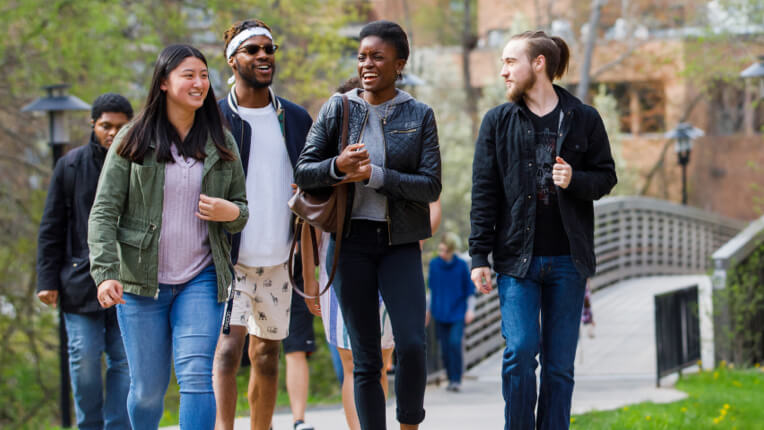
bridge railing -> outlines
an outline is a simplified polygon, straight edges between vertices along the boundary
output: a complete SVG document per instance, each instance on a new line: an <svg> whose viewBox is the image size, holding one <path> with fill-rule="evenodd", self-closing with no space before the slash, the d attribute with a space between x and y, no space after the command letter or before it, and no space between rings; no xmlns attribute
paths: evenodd
<svg viewBox="0 0 764 430"><path fill-rule="evenodd" d="M611 197L595 202L595 252L597 260L597 273L590 281L591 289L598 289L626 279L645 276L691 274L703 273L711 267L710 258L714 252L745 227L746 223L700 209L646 197Z"/></svg>
<svg viewBox="0 0 764 430"><path fill-rule="evenodd" d="M595 253L597 257L597 273L590 281L592 289L602 288L630 278L646 276L702 273L709 269L711 255L744 227L746 223L700 209L646 197L608 197L595 203ZM501 322L498 297L495 289L490 295L480 295L477 300L475 321L465 328L465 367L470 368L503 347L504 343L501 333ZM431 354L438 350L433 348Z"/></svg>

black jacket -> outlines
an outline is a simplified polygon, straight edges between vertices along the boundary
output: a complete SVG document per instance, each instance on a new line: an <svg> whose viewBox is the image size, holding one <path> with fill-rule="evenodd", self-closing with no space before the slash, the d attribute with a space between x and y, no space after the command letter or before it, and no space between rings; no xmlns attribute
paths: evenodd
<svg viewBox="0 0 764 430"><path fill-rule="evenodd" d="M97 300L97 289L89 273L89 253L87 241L88 219L93 202L106 151L92 136L89 144L73 149L57 162L50 183L38 236L37 277L37 291L48 290L58 290L62 312L85 313L103 311Z"/></svg>
<svg viewBox="0 0 764 430"><path fill-rule="evenodd" d="M385 142L384 184L378 191L387 197L388 203L387 217L388 221L389 243L393 245L414 242L431 236L429 212L429 203L438 199L441 189L441 165L436 123L432 109L423 103L411 99L396 106L382 125ZM324 104L308 136L305 147L298 161L295 177L297 185L303 190L320 192L328 189L337 182L330 174L334 157L339 154L341 144L342 98L336 94ZM349 122L348 145L358 141L369 114L366 106L351 99L349 103ZM349 188L345 231L348 232L354 192L352 183Z"/></svg>
<svg viewBox="0 0 764 430"><path fill-rule="evenodd" d="M300 153L305 145L305 139L313 121L305 109L287 100L276 96L271 90L271 101L277 114L284 138L286 147L291 164L294 170ZM249 124L240 117L233 88L226 97L218 101L223 116L227 122L238 145L245 175L248 175L249 160L252 130ZM233 234L231 254L232 263L236 264L238 257L241 239L241 233Z"/></svg>
<svg viewBox="0 0 764 430"><path fill-rule="evenodd" d="M473 178L471 220L469 247L473 267L489 266L488 255L492 252L495 272L523 278L529 267L534 246L536 202L535 136L532 123L520 106L512 103L505 103L489 111L484 117L476 144L473 165ZM563 118L558 135L556 153L572 166L572 179L566 190L556 187L563 226L567 234L574 263L583 277L594 275L596 265L593 242L594 224L593 201L607 194L617 182L614 163L603 122L595 109L582 103L563 88L555 86L555 90L560 98Z"/></svg>

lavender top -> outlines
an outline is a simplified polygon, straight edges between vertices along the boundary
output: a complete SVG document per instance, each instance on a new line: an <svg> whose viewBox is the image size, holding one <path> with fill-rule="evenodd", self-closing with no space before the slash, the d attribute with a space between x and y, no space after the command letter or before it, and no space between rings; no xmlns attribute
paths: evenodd
<svg viewBox="0 0 764 430"><path fill-rule="evenodd" d="M202 182L203 162L190 158L186 160L178 154L176 146L172 145L171 150L175 163L165 163L165 176L161 234L159 242L158 268L158 282L164 284L182 284L191 280L212 262L207 223L196 217Z"/></svg>

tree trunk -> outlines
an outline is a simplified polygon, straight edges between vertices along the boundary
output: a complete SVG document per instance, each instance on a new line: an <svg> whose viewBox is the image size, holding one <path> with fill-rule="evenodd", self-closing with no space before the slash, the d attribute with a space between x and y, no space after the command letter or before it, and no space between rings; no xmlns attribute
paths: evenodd
<svg viewBox="0 0 764 430"><path fill-rule="evenodd" d="M601 13L601 9L606 0L592 0L592 8L588 25L588 32L585 47L584 57L580 72L580 78L576 93L576 97L585 103L589 103L589 92L591 61L597 38L597 29Z"/></svg>
<svg viewBox="0 0 764 430"><path fill-rule="evenodd" d="M472 86L471 79L471 73L470 54L475 45L475 37L472 30L471 10L472 0L464 0L463 30L462 35L462 62L463 84L465 95L465 107L469 117L470 121L472 137L477 137L478 119L478 108L477 110L478 101L477 90Z"/></svg>

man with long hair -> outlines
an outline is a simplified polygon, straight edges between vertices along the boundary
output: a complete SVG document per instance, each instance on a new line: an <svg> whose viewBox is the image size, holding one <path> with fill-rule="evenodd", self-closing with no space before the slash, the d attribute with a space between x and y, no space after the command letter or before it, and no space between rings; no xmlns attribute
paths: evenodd
<svg viewBox="0 0 764 430"><path fill-rule="evenodd" d="M596 272L593 239L593 201L607 194L616 183L615 168L603 122L595 109L586 105L562 88L552 83L567 70L569 51L566 43L558 37L550 37L540 30L514 35L503 50L501 75L505 80L509 102L490 110L484 117L476 144L473 167L470 251L472 258L471 279L484 294L492 290L489 254L493 254L502 313L502 333L506 341L502 367L503 394L505 402L505 429L568 429L573 388L573 368L586 280ZM540 354L541 373L537 418L534 414L537 399L536 378L536 354Z"/></svg>
<svg viewBox="0 0 764 430"><path fill-rule="evenodd" d="M233 72L233 88L218 104L238 144L246 177L247 194L251 210L250 221L240 235L233 236L232 261L235 266L236 288L227 306L225 321L230 321L230 332L225 323L216 352L214 371L214 384L218 411L216 429L233 429L236 401L236 376L245 340L249 334L249 357L252 364L248 393L252 430L269 430L276 400L280 342L288 336L292 293L287 271L291 233L291 213L287 203L292 194L293 170L312 122L307 112L297 105L275 95L271 88L276 68L275 58L278 47L268 26L262 21L253 19L237 23L225 32L225 57Z"/></svg>

